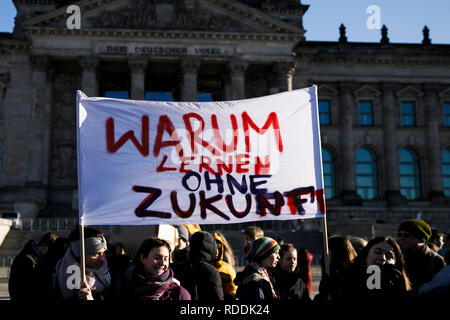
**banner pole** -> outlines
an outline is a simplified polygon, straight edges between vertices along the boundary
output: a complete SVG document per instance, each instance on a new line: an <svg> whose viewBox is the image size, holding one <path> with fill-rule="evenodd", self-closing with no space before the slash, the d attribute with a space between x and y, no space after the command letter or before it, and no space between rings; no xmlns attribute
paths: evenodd
<svg viewBox="0 0 450 320"><path fill-rule="evenodd" d="M84 227L81 223L80 225L80 253L81 273L81 281L80 286L81 286L86 282L85 265L85 250L84 231Z"/></svg>
<svg viewBox="0 0 450 320"><path fill-rule="evenodd" d="M324 270L327 276L331 275L330 274L329 258L328 239L327 223L326 218L326 213L323 217L323 235L324 255Z"/></svg>

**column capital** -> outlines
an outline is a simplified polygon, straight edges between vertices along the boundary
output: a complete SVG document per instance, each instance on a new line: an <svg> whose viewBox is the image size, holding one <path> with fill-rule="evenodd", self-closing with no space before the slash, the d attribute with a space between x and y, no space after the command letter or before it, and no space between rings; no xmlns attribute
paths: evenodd
<svg viewBox="0 0 450 320"><path fill-rule="evenodd" d="M44 72L48 70L51 62L49 56L43 55L30 55L29 58L30 64L33 70L40 71L44 71Z"/></svg>
<svg viewBox="0 0 450 320"><path fill-rule="evenodd" d="M424 85L424 92L425 96L431 96L433 95L437 97L440 90L440 86L438 84L434 83L426 82Z"/></svg>
<svg viewBox="0 0 450 320"><path fill-rule="evenodd" d="M148 59L144 57L132 57L128 59L128 64L130 68L131 72L145 72L148 65Z"/></svg>
<svg viewBox="0 0 450 320"><path fill-rule="evenodd" d="M390 82L383 82L381 86L382 90L382 94L394 94L395 90L395 84Z"/></svg>
<svg viewBox="0 0 450 320"><path fill-rule="evenodd" d="M83 70L96 70L96 67L97 69L99 63L99 59L97 57L87 56L81 56L83 57L79 57L79 62Z"/></svg>
<svg viewBox="0 0 450 320"><path fill-rule="evenodd" d="M342 95L351 95L353 87L353 82L349 81L340 81L339 84L339 94Z"/></svg>
<svg viewBox="0 0 450 320"><path fill-rule="evenodd" d="M227 71L231 74L240 73L244 73L248 67L249 66L249 62L248 61L240 60L232 60L228 62L227 67Z"/></svg>
<svg viewBox="0 0 450 320"><path fill-rule="evenodd" d="M197 73L197 72L201 65L201 60L197 58L189 57L187 58L182 60L180 64L181 70L182 68L183 73Z"/></svg>

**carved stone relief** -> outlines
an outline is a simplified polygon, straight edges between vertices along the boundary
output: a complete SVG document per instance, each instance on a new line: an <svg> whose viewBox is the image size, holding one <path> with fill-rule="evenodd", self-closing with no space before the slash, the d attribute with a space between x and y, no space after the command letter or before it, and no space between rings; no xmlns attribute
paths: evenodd
<svg viewBox="0 0 450 320"><path fill-rule="evenodd" d="M261 32L265 30L255 30L227 16L215 13L200 6L196 1L176 0L172 2L153 0L131 0L129 7L114 11L103 11L98 15L89 19L89 25L93 28L137 29L181 30L212 31L250 32Z"/></svg>
<svg viewBox="0 0 450 320"><path fill-rule="evenodd" d="M53 107L51 137L51 156L50 163L51 167L50 176L50 184L54 186L70 186L72 187L77 185L77 162L76 139L76 90L81 87L81 74L62 73L58 73L54 75L53 84Z"/></svg>

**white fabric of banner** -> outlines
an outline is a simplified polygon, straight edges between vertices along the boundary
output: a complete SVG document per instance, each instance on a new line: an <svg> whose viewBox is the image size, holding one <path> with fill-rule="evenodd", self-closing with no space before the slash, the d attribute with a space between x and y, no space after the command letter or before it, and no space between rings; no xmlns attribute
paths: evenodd
<svg viewBox="0 0 450 320"><path fill-rule="evenodd" d="M317 86L244 100L213 102L172 102L128 100L86 96L82 91L77 92L77 136L80 224L85 225L220 224L255 221L321 218L325 213L325 201L322 168L317 96Z"/></svg>

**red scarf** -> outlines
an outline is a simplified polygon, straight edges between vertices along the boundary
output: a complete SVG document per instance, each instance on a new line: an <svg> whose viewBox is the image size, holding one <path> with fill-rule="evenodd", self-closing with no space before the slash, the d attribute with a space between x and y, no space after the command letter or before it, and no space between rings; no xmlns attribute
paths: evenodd
<svg viewBox="0 0 450 320"><path fill-rule="evenodd" d="M130 285L133 291L133 294L141 299L146 300L160 300L162 296L167 289L171 289L173 285L172 278L173 280L173 272L171 269L167 269L164 273L158 276L149 276L140 268L135 267L131 272L130 281Z"/></svg>

